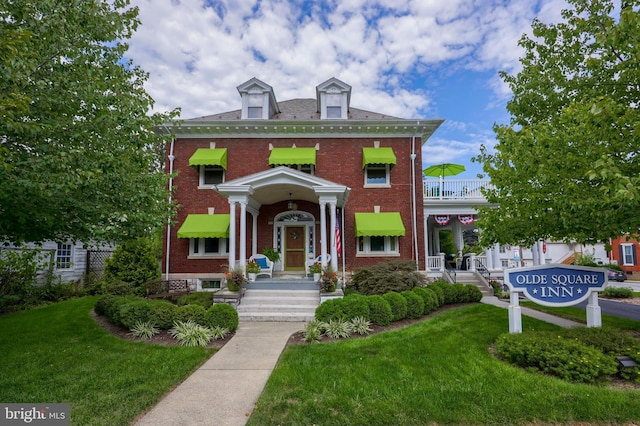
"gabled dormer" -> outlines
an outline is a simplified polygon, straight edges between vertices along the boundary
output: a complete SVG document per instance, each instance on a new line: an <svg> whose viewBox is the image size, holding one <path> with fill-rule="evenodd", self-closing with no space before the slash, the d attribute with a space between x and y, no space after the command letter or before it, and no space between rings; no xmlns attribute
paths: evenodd
<svg viewBox="0 0 640 426"><path fill-rule="evenodd" d="M351 87L345 83L333 77L316 87L318 111L321 119L347 119L350 101Z"/></svg>
<svg viewBox="0 0 640 426"><path fill-rule="evenodd" d="M242 99L242 108L241 119L268 119L280 112L278 106L272 87L258 79L254 77L246 82L237 87Z"/></svg>

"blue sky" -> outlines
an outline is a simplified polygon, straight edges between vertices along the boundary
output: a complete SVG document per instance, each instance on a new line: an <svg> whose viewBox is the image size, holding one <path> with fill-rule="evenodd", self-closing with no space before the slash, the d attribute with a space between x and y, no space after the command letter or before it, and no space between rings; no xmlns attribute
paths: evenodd
<svg viewBox="0 0 640 426"><path fill-rule="evenodd" d="M423 146L423 167L443 162L463 163L467 169L459 178L476 178L482 166L470 160L479 154L481 144L491 148L495 144L494 123L507 123L509 119L505 106L511 95L498 76L499 70L517 74L522 49L517 44L523 33L529 34L532 20L536 18L548 23L560 21L560 11L567 6L563 0L340 0L321 2L306 0L132 0L131 4L139 8L141 25L130 41L129 56L150 75L145 88L156 101L156 110L163 111L181 107L183 119L241 108L236 87L254 76L272 86L278 100L315 97L315 86L334 76L352 86L351 106L404 118L442 118L447 120Z"/></svg>

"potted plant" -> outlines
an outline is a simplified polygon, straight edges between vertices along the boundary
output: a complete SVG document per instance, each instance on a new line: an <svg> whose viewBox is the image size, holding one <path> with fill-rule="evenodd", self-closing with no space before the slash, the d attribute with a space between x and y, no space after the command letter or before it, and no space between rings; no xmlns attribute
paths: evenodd
<svg viewBox="0 0 640 426"><path fill-rule="evenodd" d="M245 277L243 268L241 266L237 266L225 272L226 277L227 281L227 287L229 291L240 291L241 289L247 281Z"/></svg>
<svg viewBox="0 0 640 426"><path fill-rule="evenodd" d="M314 264L309 267L309 270L312 275L313 273L313 278L314 282L318 282L320 279L321 274L322 270L322 265L318 262L314 262Z"/></svg>
<svg viewBox="0 0 640 426"><path fill-rule="evenodd" d="M260 265L256 262L252 260L247 263L246 268L247 274L250 282L251 281L255 281L257 277L257 275L260 271Z"/></svg>
<svg viewBox="0 0 640 426"><path fill-rule="evenodd" d="M319 284L321 292L333 292L336 290L338 281L338 276L337 272L333 270L333 268L329 265L327 265L322 272L320 277Z"/></svg>
<svg viewBox="0 0 640 426"><path fill-rule="evenodd" d="M262 250L262 254L266 256L269 260L275 263L279 261L280 259L280 254L275 248L267 247Z"/></svg>

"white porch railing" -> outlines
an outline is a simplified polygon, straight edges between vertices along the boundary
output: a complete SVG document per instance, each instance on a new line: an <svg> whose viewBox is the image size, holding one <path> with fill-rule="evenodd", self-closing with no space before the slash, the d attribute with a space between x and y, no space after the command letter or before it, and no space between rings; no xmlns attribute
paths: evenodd
<svg viewBox="0 0 640 426"><path fill-rule="evenodd" d="M438 179L428 179L424 180L424 199L485 199L480 188L494 188L491 184L490 180L472 179L449 179L442 178Z"/></svg>
<svg viewBox="0 0 640 426"><path fill-rule="evenodd" d="M427 256L427 270L430 271L441 271L441 272L445 270L445 257L443 253L442 255L434 256Z"/></svg>

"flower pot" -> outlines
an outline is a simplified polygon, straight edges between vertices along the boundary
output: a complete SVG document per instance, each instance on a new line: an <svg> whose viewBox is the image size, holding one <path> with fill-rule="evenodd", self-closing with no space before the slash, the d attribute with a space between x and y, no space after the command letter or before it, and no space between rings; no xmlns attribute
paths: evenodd
<svg viewBox="0 0 640 426"><path fill-rule="evenodd" d="M321 274L319 273L313 273L313 278L314 282L318 282L320 280Z"/></svg>
<svg viewBox="0 0 640 426"><path fill-rule="evenodd" d="M257 275L256 273L248 273L248 277L249 281L253 282L256 281Z"/></svg>

